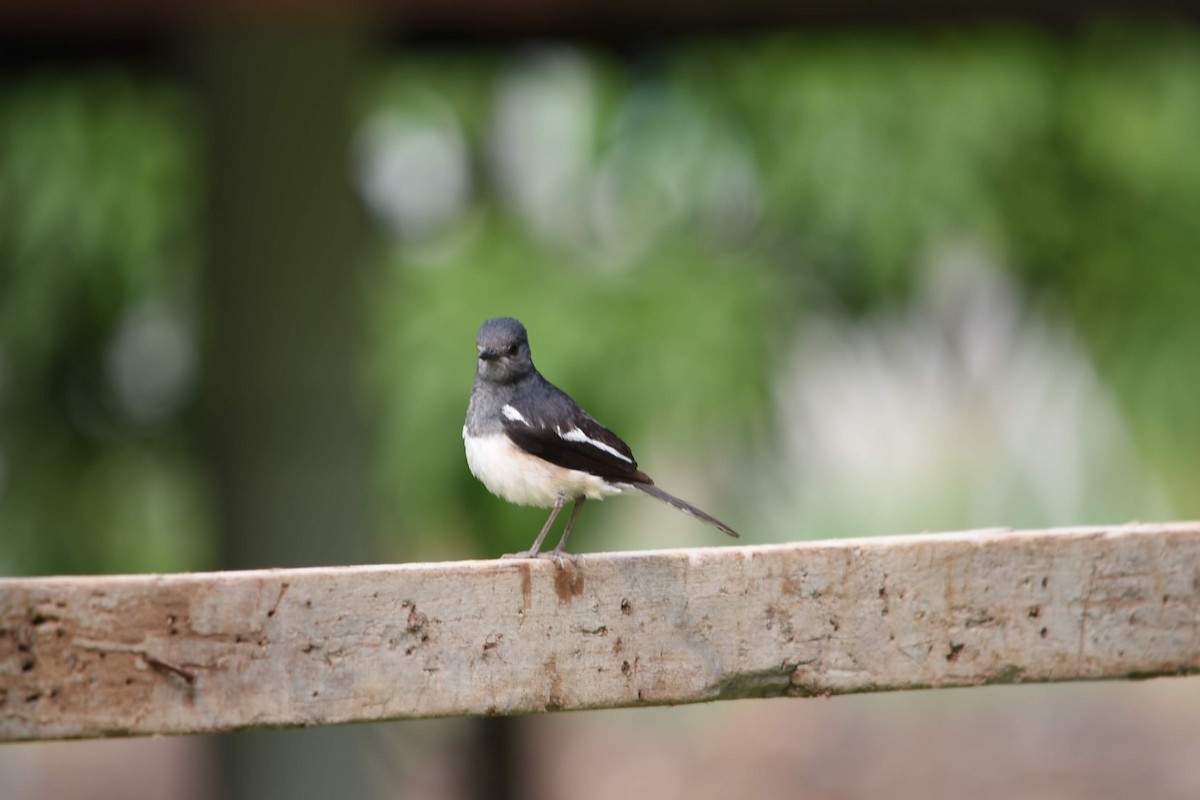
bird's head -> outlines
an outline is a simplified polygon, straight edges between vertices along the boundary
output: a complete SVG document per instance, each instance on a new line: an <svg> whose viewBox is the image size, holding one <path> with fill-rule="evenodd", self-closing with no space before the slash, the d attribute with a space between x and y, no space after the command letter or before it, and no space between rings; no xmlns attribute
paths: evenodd
<svg viewBox="0 0 1200 800"><path fill-rule="evenodd" d="M525 327L515 319L507 317L488 320L480 327L477 337L477 373L482 379L496 383L512 383L531 373L534 369Z"/></svg>

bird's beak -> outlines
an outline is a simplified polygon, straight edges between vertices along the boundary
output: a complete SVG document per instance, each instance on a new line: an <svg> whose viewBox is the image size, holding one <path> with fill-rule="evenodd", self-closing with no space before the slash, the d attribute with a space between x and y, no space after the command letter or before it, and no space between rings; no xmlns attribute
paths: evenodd
<svg viewBox="0 0 1200 800"><path fill-rule="evenodd" d="M480 346L478 348L478 357L480 360L489 361L496 360L501 354L497 351Z"/></svg>

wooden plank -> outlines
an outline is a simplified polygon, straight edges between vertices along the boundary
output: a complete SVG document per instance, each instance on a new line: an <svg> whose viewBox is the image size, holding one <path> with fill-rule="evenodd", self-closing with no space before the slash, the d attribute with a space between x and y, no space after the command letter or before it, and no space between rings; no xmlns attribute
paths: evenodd
<svg viewBox="0 0 1200 800"><path fill-rule="evenodd" d="M990 531L761 546L586 555L564 571L547 561L485 561L195 574L0 580L0 740L16 740L226 731L255 726L307 726L354 721L686 703L732 698L811 695L969 685L1181 675L1200 672L1200 522L1018 532Z"/></svg>

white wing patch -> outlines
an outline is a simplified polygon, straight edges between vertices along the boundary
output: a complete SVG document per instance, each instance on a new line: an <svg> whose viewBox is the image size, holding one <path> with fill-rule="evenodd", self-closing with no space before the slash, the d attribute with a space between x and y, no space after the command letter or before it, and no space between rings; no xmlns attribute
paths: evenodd
<svg viewBox="0 0 1200 800"><path fill-rule="evenodd" d="M512 421L516 421L530 427L529 421L521 414L521 412L511 405L507 404L502 407L501 411L504 417Z"/></svg>
<svg viewBox="0 0 1200 800"><path fill-rule="evenodd" d="M593 439L585 434L581 429L574 428L564 433L564 432L556 428L558 435L565 440L586 443L591 445L614 456L630 464L634 463L632 459L628 457L609 445L600 441Z"/></svg>

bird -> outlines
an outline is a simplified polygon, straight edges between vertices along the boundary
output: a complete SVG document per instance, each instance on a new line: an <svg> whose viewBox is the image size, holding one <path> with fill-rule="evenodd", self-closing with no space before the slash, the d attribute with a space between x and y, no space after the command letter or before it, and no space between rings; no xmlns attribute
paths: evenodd
<svg viewBox="0 0 1200 800"><path fill-rule="evenodd" d="M662 490L639 467L629 446L539 373L533 362L526 327L512 317L502 317L486 320L478 330L476 370L463 431L466 458L471 472L492 493L513 503L552 509L530 550L504 556L508 558L550 558L560 565L571 557L565 548L584 501L637 491L644 493L713 526L735 538L740 536L734 529L695 506ZM575 502L558 545L548 553L539 552L543 542L567 500Z"/></svg>

